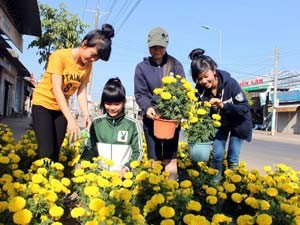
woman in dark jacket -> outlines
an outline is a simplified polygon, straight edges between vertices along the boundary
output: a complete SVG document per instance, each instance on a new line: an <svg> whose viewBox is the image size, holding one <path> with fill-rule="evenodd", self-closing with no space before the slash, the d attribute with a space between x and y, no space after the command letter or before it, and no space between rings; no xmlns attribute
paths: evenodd
<svg viewBox="0 0 300 225"><path fill-rule="evenodd" d="M229 168L234 169L238 166L241 147L244 140L251 141L252 133L252 122L249 105L246 97L237 81L226 71L218 70L216 62L204 53L204 49L195 49L188 55L192 61L191 66L192 77L198 91L199 100L211 102L213 113L219 113L221 117L221 125L216 134L213 144L212 159L211 166L219 170L217 177L218 180L222 174L222 170L225 153L226 142L229 141L228 146L227 159Z"/></svg>
<svg viewBox="0 0 300 225"><path fill-rule="evenodd" d="M162 87L162 77L172 74L175 75L179 74L184 77L184 70L181 63L177 59L172 56L167 54L166 50L169 40L167 31L159 27L158 27L151 30L148 35L148 43L149 51L151 56L146 58L136 66L134 78L134 92L136 101L143 113L143 127L147 145L148 157L156 161L163 161L165 167L165 171L169 172L169 178L176 180L177 178L177 154L180 126L176 130L174 137L168 140L155 138L153 130L153 119L156 114L156 103L158 96L153 93L154 88Z"/></svg>

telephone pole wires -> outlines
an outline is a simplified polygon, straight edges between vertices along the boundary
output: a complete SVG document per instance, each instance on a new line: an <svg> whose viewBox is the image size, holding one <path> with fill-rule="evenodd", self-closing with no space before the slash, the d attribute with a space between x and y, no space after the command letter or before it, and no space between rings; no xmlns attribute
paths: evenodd
<svg viewBox="0 0 300 225"><path fill-rule="evenodd" d="M98 29L99 27L99 20L102 15L111 14L111 11L103 12L99 10L100 6L100 0L98 0L97 4L96 9L90 10L92 9L87 9L86 11L90 12L95 13L94 28L94 29ZM88 101L91 102L92 100L92 93L93 79L94 69L92 68L88 85L88 92L87 90Z"/></svg>

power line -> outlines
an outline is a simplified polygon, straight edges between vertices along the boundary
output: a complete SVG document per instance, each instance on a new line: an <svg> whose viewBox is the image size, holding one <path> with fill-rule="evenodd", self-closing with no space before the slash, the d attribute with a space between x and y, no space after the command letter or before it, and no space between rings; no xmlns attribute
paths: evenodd
<svg viewBox="0 0 300 225"><path fill-rule="evenodd" d="M141 1L142 0L138 0L131 10L127 16L123 21L119 27L117 31L121 31L120 30L128 19L133 12L139 4Z"/></svg>

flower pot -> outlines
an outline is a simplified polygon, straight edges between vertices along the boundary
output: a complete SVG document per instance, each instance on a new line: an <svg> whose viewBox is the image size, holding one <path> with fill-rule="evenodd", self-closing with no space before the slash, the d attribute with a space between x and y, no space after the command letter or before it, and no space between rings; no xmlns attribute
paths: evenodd
<svg viewBox="0 0 300 225"><path fill-rule="evenodd" d="M171 139L174 137L175 131L178 125L178 121L176 120L167 120L156 117L152 120L154 120L154 134L157 138L162 139Z"/></svg>
<svg viewBox="0 0 300 225"><path fill-rule="evenodd" d="M207 142L203 143L188 143L189 147L190 157L192 161L197 162L202 161L207 162L209 159L211 150L211 146L212 142Z"/></svg>

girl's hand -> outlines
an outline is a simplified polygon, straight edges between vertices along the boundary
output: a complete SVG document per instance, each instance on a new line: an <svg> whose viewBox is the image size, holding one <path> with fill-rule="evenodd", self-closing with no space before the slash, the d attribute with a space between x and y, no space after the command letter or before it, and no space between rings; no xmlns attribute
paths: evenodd
<svg viewBox="0 0 300 225"><path fill-rule="evenodd" d="M77 123L73 117L69 122L68 120L67 128L67 132L69 136L69 140L70 142L79 140L81 136L81 132L79 127Z"/></svg>
<svg viewBox="0 0 300 225"><path fill-rule="evenodd" d="M87 116L83 116L85 117L83 118L85 123L85 127L89 132L90 127L92 123L92 122L89 115L85 115Z"/></svg>
<svg viewBox="0 0 300 225"><path fill-rule="evenodd" d="M123 178L125 173L130 171L129 170L127 167L123 167L119 172L119 175L121 179Z"/></svg>
<svg viewBox="0 0 300 225"><path fill-rule="evenodd" d="M224 105L220 99L216 98L211 98L209 102L212 106L213 105L217 106L217 107L222 109L224 106Z"/></svg>

